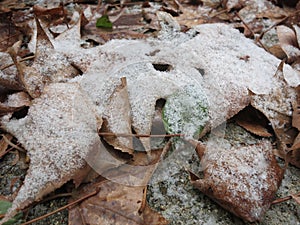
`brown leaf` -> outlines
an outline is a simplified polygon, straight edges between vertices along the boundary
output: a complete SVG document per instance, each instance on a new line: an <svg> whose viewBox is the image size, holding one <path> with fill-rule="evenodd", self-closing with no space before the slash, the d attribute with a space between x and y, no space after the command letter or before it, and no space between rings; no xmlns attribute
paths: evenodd
<svg viewBox="0 0 300 225"><path fill-rule="evenodd" d="M243 147L229 147L225 144L219 143L206 150L201 162L204 167L204 179L198 179L192 176L192 183L203 192L223 207L236 215L250 222L259 221L270 206L282 179L283 175L283 171L277 163L272 151L272 146L269 141L264 140L257 144Z"/></svg>
<svg viewBox="0 0 300 225"><path fill-rule="evenodd" d="M12 11L9 11L5 12L0 12L0 38L0 51L3 52L4 52L16 42L19 41L20 38L22 34L21 29L16 26L12 20L12 15L13 17Z"/></svg>
<svg viewBox="0 0 300 225"><path fill-rule="evenodd" d="M272 135L268 130L268 125L269 121L267 119L262 113L250 106L248 106L237 114L235 117L236 123L248 131L256 135L263 137L271 137Z"/></svg>
<svg viewBox="0 0 300 225"><path fill-rule="evenodd" d="M292 125L294 125L292 126L298 129L300 132L300 87L299 85L296 89L297 94L297 98L296 102L293 106Z"/></svg>
<svg viewBox="0 0 300 225"><path fill-rule="evenodd" d="M283 155L286 153L288 147L292 145L295 137L297 133L296 129L292 127L292 119L291 117L292 107L291 107L294 103L296 97L296 93L295 89L289 86L286 81L284 77L284 63L282 62L279 66L277 71L274 77L277 79L277 85L273 87L271 92L269 94L261 95L252 95L251 105L258 110L264 114L271 123L272 127L277 138L279 143L279 150L282 151ZM282 71L282 66L283 68L283 74Z"/></svg>
<svg viewBox="0 0 300 225"><path fill-rule="evenodd" d="M268 48L268 51L272 54L276 56L278 58L282 60L283 59L287 57L286 53L282 50L281 46L277 44L278 45L274 45Z"/></svg>
<svg viewBox="0 0 300 225"><path fill-rule="evenodd" d="M146 190L144 186L127 186L107 180L100 179L98 182L85 186L80 192L76 199L96 189L100 190L98 194L85 200L79 205L69 211L69 225L82 225L86 224L95 225L104 224L129 225L160 225L167 224L167 221L159 214L149 208L144 201L145 193Z"/></svg>
<svg viewBox="0 0 300 225"><path fill-rule="evenodd" d="M131 111L128 94L126 78L124 76L118 85L111 95L108 101L107 105L108 107L107 112L104 116L104 121L102 129L105 132L129 134L131 134ZM132 137L105 136L104 135L104 139L111 145L115 148L127 153L132 154L134 150L133 148Z"/></svg>
<svg viewBox="0 0 300 225"><path fill-rule="evenodd" d="M297 37L294 30L286 26L282 25L278 26L277 27L277 33L280 45L281 45L281 47L288 57L289 61L292 62L299 56L300 56L300 52L298 42Z"/></svg>

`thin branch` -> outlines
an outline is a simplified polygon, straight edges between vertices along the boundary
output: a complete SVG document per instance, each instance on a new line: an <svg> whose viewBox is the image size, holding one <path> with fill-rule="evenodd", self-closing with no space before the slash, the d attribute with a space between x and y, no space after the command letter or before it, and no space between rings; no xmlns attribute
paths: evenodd
<svg viewBox="0 0 300 225"><path fill-rule="evenodd" d="M265 51L269 52L269 51L260 40L261 39L255 38L255 34L252 29L248 26L246 22L244 22L244 21L237 12L236 14L235 12L235 14L241 21L244 25L251 33L255 39L261 46Z"/></svg>
<svg viewBox="0 0 300 225"><path fill-rule="evenodd" d="M300 196L300 192L299 192L295 194L292 194L288 196L274 200L272 203L272 205L275 204L281 203L291 199L292 199L294 195L296 197Z"/></svg>
<svg viewBox="0 0 300 225"><path fill-rule="evenodd" d="M95 191L79 199L64 206L49 213L34 219L21 224L22 225L26 225L31 224L38 221L50 216L56 213L68 208L69 207L74 205L82 201L95 195L99 192L99 190L95 190Z"/></svg>
<svg viewBox="0 0 300 225"><path fill-rule="evenodd" d="M102 132L97 133L101 136L107 136L124 137L147 137L156 138L173 137L183 137L186 135L182 134L168 134L156 135L140 134L132 134L118 133Z"/></svg>
<svg viewBox="0 0 300 225"><path fill-rule="evenodd" d="M21 62L35 58L35 55L31 56L29 56L21 59L17 62ZM11 64L5 65L4 66L0 68L0 70L3 70L12 66L16 64L12 63Z"/></svg>
<svg viewBox="0 0 300 225"><path fill-rule="evenodd" d="M25 152L26 154L26 150L18 146L13 143L4 135L2 135L3 138L5 142L14 148L22 152Z"/></svg>

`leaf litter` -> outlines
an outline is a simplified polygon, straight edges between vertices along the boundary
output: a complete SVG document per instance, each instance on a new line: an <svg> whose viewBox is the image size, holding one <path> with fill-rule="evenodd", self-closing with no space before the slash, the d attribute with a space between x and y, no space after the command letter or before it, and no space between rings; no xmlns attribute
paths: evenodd
<svg viewBox="0 0 300 225"><path fill-rule="evenodd" d="M38 160L33 156L40 153L35 145L40 142L25 137L21 132L21 126L33 133L38 137L47 126L51 127L56 125L58 130L65 126L70 120L59 115L60 107L70 109L72 105L79 122L84 128L88 127L88 133L92 133L94 138L84 136L91 147L79 156L79 166L71 169L59 169L60 173L67 174L68 178L64 177L60 182L54 176L44 182L54 182L52 187L45 191L37 184L37 190L27 200L26 193L26 182L37 178L33 174L39 170L30 169L24 183L14 203L13 208L22 208L31 202L40 198L45 194L53 190L72 178L80 169L89 150L97 148L99 141L94 139L97 134L97 129L101 127L101 118L111 112L118 114L109 107L110 97L117 89L121 77L126 77L128 85L128 97L131 110L133 129L138 134L151 134L151 122L155 112L155 102L159 99L163 98L167 99L177 91L196 81L197 85L203 87L209 101L210 122L205 123L205 131L217 126L233 116L248 105L250 101L265 114L272 123L275 132L280 126L275 127L279 123L273 113L284 105L283 110L288 117L292 114L290 105L296 97L293 88L289 88L283 96L290 101L286 105L280 101L273 106L274 90L279 90L287 84L293 87L299 85L299 74L293 70L287 64L283 64L283 76L273 77L276 72L280 61L264 52L232 29L223 25L205 25L199 26L185 34L177 32L181 27L166 13L160 13L160 22L163 28L158 39L112 41L104 45L85 50L80 47L79 41L70 53L70 48L63 44L62 39L51 40L55 49L67 59L66 63L83 62L85 74L74 79L62 79L46 81L45 87L31 83L29 83L28 88L34 90L38 87L40 93L36 95L26 117L18 120L14 119L9 120L9 116L3 117L3 124L8 131L14 134L27 150L31 160L31 169ZM45 143L37 144L44 147L49 154L65 154L63 149L59 151L54 151L62 138L48 146L46 143L58 136L73 140L76 148L81 148L72 135L55 132L53 127L52 133L42 138L46 139ZM80 106L69 103L65 106L59 106L56 110L46 102L54 101L58 103L65 98L64 102L71 101L71 97L69 93L73 91L79 92L80 99L91 99L87 101L80 100L78 104L85 103ZM157 62L165 64L170 64L173 69L169 71L157 71L152 65ZM47 111L52 112L54 117L52 122L43 122L44 117L38 114ZM84 113L89 112L88 121L77 115L81 111L80 107L85 108ZM151 150L149 138L141 139L146 151ZM62 94L52 93L50 89L62 85L66 91L57 91ZM261 108L260 101L267 102L271 102L267 108ZM262 206L262 211L268 208L269 202ZM241 213L236 213L245 219L252 220ZM211 37L217 37L216 42L211 43ZM78 27L74 26L72 30L78 33ZM247 60L240 60L245 55L249 56ZM47 104L46 110L40 105ZM78 129L73 123L71 128ZM232 38L238 41L232 44ZM78 54L72 54L76 48ZM178 60L177 55L181 55L183 57ZM249 96L249 90L255 94ZM274 194L271 187L270 195ZM45 172L46 178L50 175ZM48 39L47 44L52 43ZM40 72L36 72L37 78ZM53 49L50 45L48 50ZM88 140L94 141L95 145ZM204 58L202 52L206 53ZM194 130L199 126L195 125ZM66 145L65 149L69 149Z"/></svg>

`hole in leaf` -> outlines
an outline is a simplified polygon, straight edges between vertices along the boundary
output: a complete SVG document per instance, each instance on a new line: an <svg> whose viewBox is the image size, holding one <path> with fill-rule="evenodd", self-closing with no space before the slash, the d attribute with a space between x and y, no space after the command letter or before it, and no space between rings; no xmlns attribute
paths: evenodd
<svg viewBox="0 0 300 225"><path fill-rule="evenodd" d="M145 151L145 149L142 143L139 138L134 137L132 140L133 140L133 149L136 151ZM132 131L132 134L137 134L134 128L135 127L131 127Z"/></svg>
<svg viewBox="0 0 300 225"><path fill-rule="evenodd" d="M205 70L201 68L194 68L197 69L199 73L203 76L205 75Z"/></svg>
<svg viewBox="0 0 300 225"><path fill-rule="evenodd" d="M12 114L12 118L16 119L20 119L26 117L26 116L28 113L29 107L27 106L23 108L18 111L17 111Z"/></svg>
<svg viewBox="0 0 300 225"><path fill-rule="evenodd" d="M172 68L173 67L169 64L160 63L156 63L158 64L154 63L152 64L155 70L163 72L170 71Z"/></svg>

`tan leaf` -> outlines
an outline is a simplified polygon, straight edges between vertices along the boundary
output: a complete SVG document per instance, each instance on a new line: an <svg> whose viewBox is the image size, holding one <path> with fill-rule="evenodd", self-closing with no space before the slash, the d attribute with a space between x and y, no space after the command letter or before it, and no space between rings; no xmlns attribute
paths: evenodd
<svg viewBox="0 0 300 225"><path fill-rule="evenodd" d="M105 121L102 128L104 132L109 132L117 134L120 133L127 134L131 134L131 110L128 95L126 77L121 78L121 82L112 93L108 101L107 106L108 106L107 113L103 115ZM104 135L104 139L111 145L115 148L127 153L132 154L134 150L133 148L132 137L105 136Z"/></svg>
<svg viewBox="0 0 300 225"><path fill-rule="evenodd" d="M99 189L100 190L98 194L89 198L76 207L69 210L69 225L82 225L86 224L95 225L104 224L129 225L162 225L167 224L167 221L159 214L150 209L147 205L144 207L144 193L146 190L144 186L127 186L107 180L102 180L85 187L80 191L80 195L76 196L76 198L91 192L91 190Z"/></svg>
<svg viewBox="0 0 300 225"><path fill-rule="evenodd" d="M204 179L199 179L192 175L192 183L203 192L223 207L236 215L250 222L260 220L271 204L283 177L283 171L279 166L272 152L273 151L271 143L264 139L257 144L243 147L229 147L225 144L215 145L207 149L201 161L204 167Z"/></svg>
<svg viewBox="0 0 300 225"><path fill-rule="evenodd" d="M297 37L293 29L283 25L279 25L281 26L277 26L277 33L280 45L281 45L281 47L288 57L289 59L289 61L293 62L297 56L298 57L300 54L300 52Z"/></svg>

